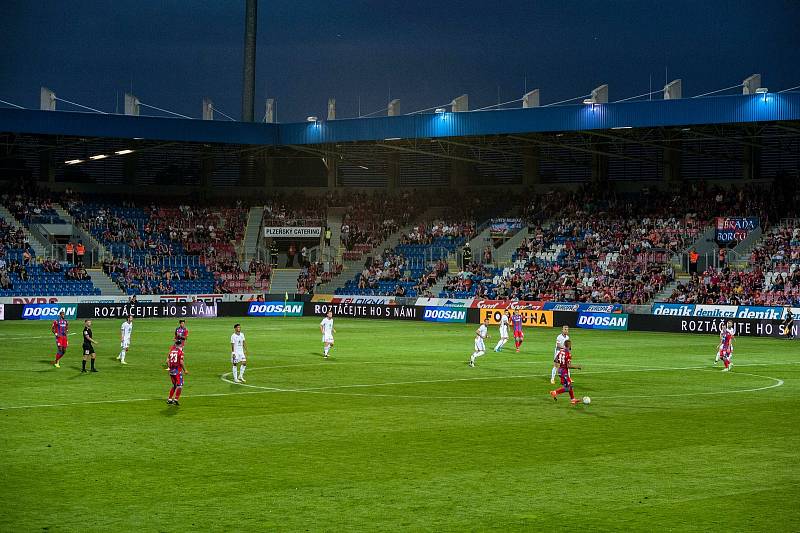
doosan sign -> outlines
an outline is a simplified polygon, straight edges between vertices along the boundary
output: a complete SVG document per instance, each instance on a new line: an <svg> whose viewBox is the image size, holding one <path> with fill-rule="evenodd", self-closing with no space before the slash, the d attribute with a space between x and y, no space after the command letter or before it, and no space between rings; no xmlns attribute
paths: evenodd
<svg viewBox="0 0 800 533"><path fill-rule="evenodd" d="M65 319L74 320L77 316L77 304L26 304L23 309L22 318L28 320L54 320L59 317L59 314L63 311L65 315Z"/></svg>
<svg viewBox="0 0 800 533"><path fill-rule="evenodd" d="M579 313L577 324L578 327L586 329L626 330L628 329L628 315L619 313L618 314L596 313Z"/></svg>
<svg viewBox="0 0 800 533"><path fill-rule="evenodd" d="M440 322L457 322L462 323L466 322L467 312L465 309L456 309L444 307L426 307L423 316L423 321Z"/></svg>
<svg viewBox="0 0 800 533"><path fill-rule="evenodd" d="M296 317L303 315L303 303L299 302L251 302L247 311L249 316L267 317L288 316Z"/></svg>

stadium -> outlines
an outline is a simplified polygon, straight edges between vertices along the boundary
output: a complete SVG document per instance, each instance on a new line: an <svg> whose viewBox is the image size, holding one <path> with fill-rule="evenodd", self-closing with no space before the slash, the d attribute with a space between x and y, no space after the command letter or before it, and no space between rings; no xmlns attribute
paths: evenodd
<svg viewBox="0 0 800 533"><path fill-rule="evenodd" d="M241 118L232 118L208 96L197 102L197 116L179 113L129 87L117 96L114 111L42 82L25 106L9 79L0 83L0 496L0 531L199 531L548 530L797 531L800 512L790 510L800 482L796 456L800 311L800 87L766 85L798 75L792 70L735 75L740 82L695 91L692 79L667 76L639 96L609 82L572 88L574 99L527 85L510 100L484 105L483 98L458 90L435 106L418 108L416 96L389 95L377 112L351 114L341 100L328 96L324 112L278 122L278 98L257 99L256 52L262 18L286 15L274 6L247 0L235 8L243 28ZM774 17L791 19L797 8L775 6ZM23 27L25 7L9 17Z"/></svg>

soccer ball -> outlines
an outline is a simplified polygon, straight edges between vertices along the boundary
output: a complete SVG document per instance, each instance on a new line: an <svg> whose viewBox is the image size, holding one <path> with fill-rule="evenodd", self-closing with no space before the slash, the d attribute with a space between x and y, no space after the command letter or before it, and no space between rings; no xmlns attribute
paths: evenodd
<svg viewBox="0 0 800 533"><path fill-rule="evenodd" d="M584 404L588 404L587 405L591 403L591 401L590 397L586 396L582 398L582 400Z"/></svg>

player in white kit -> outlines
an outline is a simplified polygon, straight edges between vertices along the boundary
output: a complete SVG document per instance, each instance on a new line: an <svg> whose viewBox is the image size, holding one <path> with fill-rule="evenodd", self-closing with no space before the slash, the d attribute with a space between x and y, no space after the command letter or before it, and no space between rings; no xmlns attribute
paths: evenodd
<svg viewBox="0 0 800 533"><path fill-rule="evenodd" d="M334 327L333 316L332 311L328 311L325 318L320 323L320 330L322 334L323 350L324 358L328 358L330 350L334 344L334 334L336 331Z"/></svg>
<svg viewBox="0 0 800 533"><path fill-rule="evenodd" d="M117 358L124 366L128 363L125 360L130 345L133 325L132 323L133 317L129 315L126 321L121 324L121 339L120 344L121 350Z"/></svg>
<svg viewBox="0 0 800 533"><path fill-rule="evenodd" d="M570 339L569 334L569 326L565 325L562 328L561 333L557 337L556 341L556 345L554 353L553 366L551 373L551 378L550 383L554 385L555 381L556 373L558 372L559 364L557 361L558 359L558 354L560 350L564 349L566 341Z"/></svg>
<svg viewBox="0 0 800 533"><path fill-rule="evenodd" d="M488 328L489 320L487 317L480 326L475 331L476 335L474 343L474 351L470 358L469 365L470 367L474 367L476 358L485 355L485 341L488 337Z"/></svg>
<svg viewBox="0 0 800 533"><path fill-rule="evenodd" d="M507 343L509 338L508 334L509 320L510 313L507 309L502 315L500 324L499 328L500 338L497 344L494 349L495 352L500 352L505 344Z"/></svg>
<svg viewBox="0 0 800 533"><path fill-rule="evenodd" d="M246 368L247 348L245 336L241 331L241 326L237 323L234 327L234 332L231 336L231 358L233 379L235 383L246 383L244 376Z"/></svg>

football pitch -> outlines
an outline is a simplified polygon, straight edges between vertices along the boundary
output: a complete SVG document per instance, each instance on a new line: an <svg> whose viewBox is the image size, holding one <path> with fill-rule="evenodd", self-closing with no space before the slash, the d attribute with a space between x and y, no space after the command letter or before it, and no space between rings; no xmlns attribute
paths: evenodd
<svg viewBox="0 0 800 533"><path fill-rule="evenodd" d="M747 336L736 340L733 372L725 373L713 364L716 336L572 330L575 386L576 396L591 396L591 405L570 405L567 394L551 400L550 370L557 329L528 328L521 353L514 353L513 339L500 354L491 351L499 333L491 327L487 354L468 368L476 325L336 319L336 343L331 360L322 360L318 318L190 320L186 356L187 376L180 407L165 404L170 378L162 366L178 320L136 320L127 366L118 364L120 320L94 321L98 374L80 374L82 321L71 321L70 347L58 370L50 365L55 347L48 322L0 322L0 531L264 531L452 531L743 530L800 531L800 453L800 343ZM245 385L231 383L230 336L234 322L240 321L250 350Z"/></svg>

